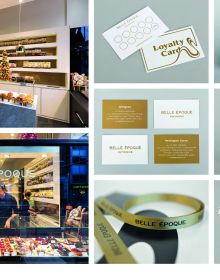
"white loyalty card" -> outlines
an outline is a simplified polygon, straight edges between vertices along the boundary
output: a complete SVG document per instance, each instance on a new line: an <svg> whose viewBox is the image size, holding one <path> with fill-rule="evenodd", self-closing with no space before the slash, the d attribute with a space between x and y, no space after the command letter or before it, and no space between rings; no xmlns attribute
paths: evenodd
<svg viewBox="0 0 220 280"><path fill-rule="evenodd" d="M148 7L146 7L135 14L124 20L113 27L107 31L103 33L104 38L105 38L120 58L122 60L126 58L135 52L143 47L143 45L150 42L162 34L169 30L168 28L154 12Z"/></svg>
<svg viewBox="0 0 220 280"><path fill-rule="evenodd" d="M154 100L154 128L157 129L199 129L199 100Z"/></svg>
<svg viewBox="0 0 220 280"><path fill-rule="evenodd" d="M173 66L184 63L204 58L204 54L198 39L192 26L184 28L165 33L149 44L145 45L144 46L141 51L146 69L147 72L150 72Z"/></svg>
<svg viewBox="0 0 220 280"><path fill-rule="evenodd" d="M102 135L102 165L132 165L139 164L143 165L148 164L148 136L144 135Z"/></svg>

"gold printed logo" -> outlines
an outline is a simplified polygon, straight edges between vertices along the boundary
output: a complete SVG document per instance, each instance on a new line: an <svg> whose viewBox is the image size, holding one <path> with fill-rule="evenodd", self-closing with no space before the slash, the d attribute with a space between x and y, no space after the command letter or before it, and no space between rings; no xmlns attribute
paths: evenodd
<svg viewBox="0 0 220 280"><path fill-rule="evenodd" d="M156 40L152 43L142 49L142 54L146 69L147 72L151 72L167 67L169 67L188 62L193 61L204 58L205 56L202 49L198 39L192 26L179 29L169 32L162 34L156 42Z"/></svg>
<svg viewBox="0 0 220 280"><path fill-rule="evenodd" d="M190 38L186 38L188 39L186 40L189 45L195 50L194 54L188 47L184 46L181 47L176 60L174 63L175 63L179 60L181 53L185 51L188 55L189 56L192 58L198 58L200 55L200 53L196 47L198 46L197 42Z"/></svg>
<svg viewBox="0 0 220 280"><path fill-rule="evenodd" d="M110 145L109 148L109 150L114 151L118 153L123 153L127 154L129 153L131 154L142 149L142 146L141 145L133 146L126 146L126 145L124 146L120 145L122 146L118 146Z"/></svg>
<svg viewBox="0 0 220 280"><path fill-rule="evenodd" d="M169 43L160 45L158 46L153 46L153 50L156 51L154 52L161 51L161 56L165 57L177 54L177 56L176 60L172 63L169 65L175 64L179 59L181 55L181 53L185 52L189 57L194 58L198 58L200 57L200 53L197 48L198 45L196 39L194 41L193 39L188 37L186 40L187 44L194 50L194 52L190 50L190 48L184 45L184 40L175 40ZM175 49L170 49L173 48L176 47Z"/></svg>

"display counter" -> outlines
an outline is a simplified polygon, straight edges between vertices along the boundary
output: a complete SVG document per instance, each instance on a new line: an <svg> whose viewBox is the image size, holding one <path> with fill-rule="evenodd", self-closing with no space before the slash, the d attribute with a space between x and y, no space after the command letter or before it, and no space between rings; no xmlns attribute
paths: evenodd
<svg viewBox="0 0 220 280"><path fill-rule="evenodd" d="M36 114L37 108L37 99L38 99L37 95L30 94L26 94L14 92L9 91L11 92L1 90L0 93L0 127L36 127L37 123L37 118Z"/></svg>
<svg viewBox="0 0 220 280"><path fill-rule="evenodd" d="M12 230L4 236L4 230L1 231L0 242L0 263L48 263L52 262L61 263L88 263L88 241L86 236L77 236L78 234L77 230L71 229L64 231L51 231L47 229L46 231L38 230L37 232L32 230L26 231L25 229L18 231L14 230L14 236Z"/></svg>
<svg viewBox="0 0 220 280"><path fill-rule="evenodd" d="M51 119L63 122L69 123L69 92L67 88L63 87L56 86L42 85L34 84L34 92L37 97L36 106L35 105L36 111L36 115L42 117ZM4 91L11 92L17 92L22 93L29 94L33 93L33 85L29 84L10 82L4 82L0 81L0 92ZM21 127L25 126L25 122L22 126ZM53 106L50 105L53 104Z"/></svg>

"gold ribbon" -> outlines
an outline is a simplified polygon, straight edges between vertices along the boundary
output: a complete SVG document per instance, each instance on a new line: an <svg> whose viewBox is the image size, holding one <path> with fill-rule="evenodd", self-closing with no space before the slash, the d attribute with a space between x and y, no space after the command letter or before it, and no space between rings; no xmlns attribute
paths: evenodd
<svg viewBox="0 0 220 280"><path fill-rule="evenodd" d="M108 263L116 263L120 264L127 263L137 263L129 252L126 246L116 233L112 227L108 222L102 213L101 210L130 225L146 229L155 230L172 230L184 228L191 226L202 220L205 207L203 202L195 198L188 196L176 194L157 193L153 194L150 194L138 196L125 201L123 209L117 206L105 198L100 198L95 201L95 236L102 249ZM189 206L195 210L191 213L187 215L172 217L151 217L136 215L128 212L129 209L135 206L142 204L154 202L158 202L159 201L173 202Z"/></svg>

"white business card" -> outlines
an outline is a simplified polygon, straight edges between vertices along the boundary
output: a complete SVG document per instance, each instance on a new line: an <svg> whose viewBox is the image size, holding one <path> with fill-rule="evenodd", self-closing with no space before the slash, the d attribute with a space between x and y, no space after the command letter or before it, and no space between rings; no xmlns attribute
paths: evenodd
<svg viewBox="0 0 220 280"><path fill-rule="evenodd" d="M148 136L144 135L102 135L102 164L105 165L148 165Z"/></svg>
<svg viewBox="0 0 220 280"><path fill-rule="evenodd" d="M154 128L157 129L199 129L199 100L188 100L154 100Z"/></svg>
<svg viewBox="0 0 220 280"><path fill-rule="evenodd" d="M177 65L188 62L193 61L204 58L204 54L198 39L194 30L192 26L188 26L190 27L183 28L165 33L149 44L145 44L141 51L145 66L147 72L150 72Z"/></svg>
<svg viewBox="0 0 220 280"><path fill-rule="evenodd" d="M138 12L119 23L107 31L103 33L104 38L105 38L120 58L122 60L126 58L138 50L142 48L145 44L149 43L156 38L162 34L169 30L169 29L162 21L150 8L151 7L146 7Z"/></svg>

